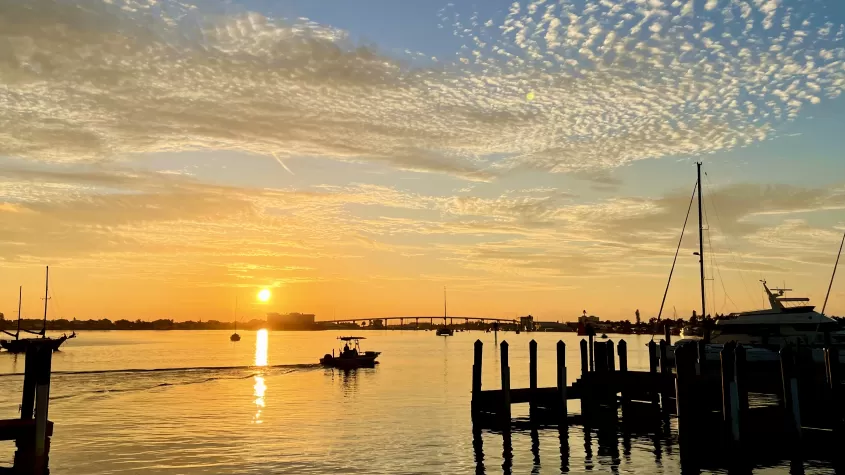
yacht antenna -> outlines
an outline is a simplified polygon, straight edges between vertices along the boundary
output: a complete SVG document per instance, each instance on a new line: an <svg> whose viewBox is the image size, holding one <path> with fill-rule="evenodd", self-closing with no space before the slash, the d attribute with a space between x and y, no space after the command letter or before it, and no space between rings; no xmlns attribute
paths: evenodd
<svg viewBox="0 0 845 475"><path fill-rule="evenodd" d="M706 315L705 284L704 255L703 246L703 224L702 197L703 193L701 177L701 170L702 162L697 162L697 179L698 201L699 234L699 252L700 274L701 298L701 306L702 310L701 315L704 319Z"/></svg>
<svg viewBox="0 0 845 475"><path fill-rule="evenodd" d="M841 255L843 247L845 244L845 235L844 233L843 238L836 261L833 271L829 286L821 313L824 314L835 276Z"/></svg>

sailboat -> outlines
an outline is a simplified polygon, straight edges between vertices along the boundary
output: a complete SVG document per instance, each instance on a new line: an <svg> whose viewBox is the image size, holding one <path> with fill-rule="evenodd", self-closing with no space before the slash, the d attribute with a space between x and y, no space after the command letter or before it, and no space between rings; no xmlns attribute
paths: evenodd
<svg viewBox="0 0 845 475"><path fill-rule="evenodd" d="M18 341L19 339L21 328L21 314L22 292L22 285L19 288L19 302L18 309L17 328L15 334L5 330L1 332L14 337L14 340L10 341ZM0 344L3 348L7 347L4 345L10 340L0 340Z"/></svg>
<svg viewBox="0 0 845 475"><path fill-rule="evenodd" d="M69 336L65 334L61 337L57 338L46 338L47 318L47 312L49 297L49 265L46 270L45 284L44 313L42 329L38 332L34 332L27 330L23 330L29 333L40 335L40 338L28 338L20 339L20 332L21 316L20 309L21 305L22 287L19 290L18 328L14 336L15 340L0 340L0 347L11 353L24 353L30 343L36 343L46 345L54 351L58 351L60 346L67 340L76 337L75 331ZM3 332L12 336L10 332Z"/></svg>
<svg viewBox="0 0 845 475"><path fill-rule="evenodd" d="M715 321L711 334L705 330L706 354L708 360L719 360L719 354L725 343L736 342L746 347L746 356L749 361L777 361L779 349L786 345L805 345L813 348L813 358L817 361L823 361L822 348L826 342L845 343L845 332L841 331L838 322L816 311L814 306L809 304L809 299L784 297L784 293L792 290L783 288L769 288L765 280L760 280L769 301L770 309L731 313L724 318ZM699 232L699 251L694 254L699 256L701 297L701 317L706 318L706 309L702 205L701 163L697 163L698 171L697 181ZM694 339L685 338L677 342L676 347Z"/></svg>
<svg viewBox="0 0 845 475"><path fill-rule="evenodd" d="M230 341L235 342L237 342L241 340L240 336L237 332L237 297L236 295L235 310L234 332L230 337Z"/></svg>
<svg viewBox="0 0 845 475"><path fill-rule="evenodd" d="M446 290L444 286L444 325L436 330L436 336L453 336L454 332L454 329L448 326L447 323L446 297Z"/></svg>
<svg viewBox="0 0 845 475"><path fill-rule="evenodd" d="M237 342L241 340L240 336L237 332L237 320L235 320L234 325L234 332L230 337L230 341L235 342Z"/></svg>

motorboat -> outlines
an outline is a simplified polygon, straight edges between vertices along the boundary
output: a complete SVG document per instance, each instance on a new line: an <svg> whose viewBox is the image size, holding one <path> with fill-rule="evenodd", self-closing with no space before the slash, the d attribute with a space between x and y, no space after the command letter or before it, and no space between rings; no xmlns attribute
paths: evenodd
<svg viewBox="0 0 845 475"><path fill-rule="evenodd" d="M374 351L362 351L360 347L360 340L364 340L366 337L348 336L343 337L337 337L343 346L339 350L336 357L333 349L332 354L326 354L320 359L320 363L324 366L343 369L366 368L371 368L378 364L376 358L382 353Z"/></svg>

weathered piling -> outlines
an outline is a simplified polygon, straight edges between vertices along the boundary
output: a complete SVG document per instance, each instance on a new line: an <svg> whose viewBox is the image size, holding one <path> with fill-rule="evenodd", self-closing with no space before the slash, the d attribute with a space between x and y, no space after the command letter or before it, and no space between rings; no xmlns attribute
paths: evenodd
<svg viewBox="0 0 845 475"><path fill-rule="evenodd" d="M48 433L48 426L49 400L51 376L52 348L45 346L41 346L38 357L38 372L36 378L37 383L36 390L35 427L35 453L37 473L41 473L46 469L47 455L47 450L49 442Z"/></svg>
<svg viewBox="0 0 845 475"><path fill-rule="evenodd" d="M697 375L701 375L706 366L707 357L706 352L706 344L704 340L697 340L696 345L697 354L695 370Z"/></svg>
<svg viewBox="0 0 845 475"><path fill-rule="evenodd" d="M617 350L619 361L619 371L627 371L628 368L627 363L627 344L624 339L620 340L617 346Z"/></svg>
<svg viewBox="0 0 845 475"><path fill-rule="evenodd" d="M557 344L557 385L559 396L561 403L561 416L560 420L561 425L567 424L568 418L567 379L567 375L565 355L566 344L560 339Z"/></svg>
<svg viewBox="0 0 845 475"><path fill-rule="evenodd" d="M612 372L615 371L615 362L614 345L612 341L609 340L605 343L606 347L606 362L608 371Z"/></svg>
<svg viewBox="0 0 845 475"><path fill-rule="evenodd" d="M798 379L798 374L796 370L796 361L794 352L790 347L786 347L780 350L780 361L782 380L782 399L784 407L785 421L785 432L788 438L794 445L802 439L802 432L800 402Z"/></svg>
<svg viewBox="0 0 845 475"><path fill-rule="evenodd" d="M619 361L619 369L620 373L627 373L628 369L627 362L627 344L624 339L620 340L617 346L617 350ZM626 389L623 387L620 391L620 395L623 411L625 411L628 406L629 400Z"/></svg>
<svg viewBox="0 0 845 475"><path fill-rule="evenodd" d="M37 385L37 374L39 347L35 345L28 345L25 354L25 373L22 393L21 412L21 419L29 420L33 418L34 414L36 385Z"/></svg>
<svg viewBox="0 0 845 475"><path fill-rule="evenodd" d="M501 376L502 398L502 406L499 413L504 424L503 429L507 430L510 428L511 414L510 391L510 372L508 356L508 344L505 340L500 345Z"/></svg>
<svg viewBox="0 0 845 475"><path fill-rule="evenodd" d="M745 351L733 343L726 343L721 352L721 376L723 392L722 396L723 400L723 419L728 437L734 447L739 445L741 438L740 422L741 394L738 382L737 368L744 369ZM738 360L737 353L741 354L742 360L742 364L737 364Z"/></svg>
<svg viewBox="0 0 845 475"><path fill-rule="evenodd" d="M649 359L649 372L653 374L657 373L658 356L657 351L657 344L652 340L648 343ZM655 410L659 408L659 395L657 391L652 391L652 405Z"/></svg>
<svg viewBox="0 0 845 475"><path fill-rule="evenodd" d="M588 345L586 340L582 339L579 344L580 348L581 362L581 373L583 378L589 371L589 358L588 349L587 345Z"/></svg>
<svg viewBox="0 0 845 475"><path fill-rule="evenodd" d="M665 323L663 327L664 331L664 340L667 344L667 345L671 346L671 329L668 323L669 322Z"/></svg>
<svg viewBox="0 0 845 475"><path fill-rule="evenodd" d="M676 394L676 407L679 430L679 442L683 457L694 453L693 448L697 445L698 435L700 428L699 416L701 412L696 396L695 385L696 376L697 347L693 345L683 345L675 349L676 378L675 382Z"/></svg>
<svg viewBox="0 0 845 475"><path fill-rule="evenodd" d="M671 411L670 392L671 389L667 381L671 373L671 369L668 358L668 352L669 352L667 339L659 342L659 350L660 372L663 377L660 385L661 399L661 409L664 417L668 417Z"/></svg>
<svg viewBox="0 0 845 475"><path fill-rule="evenodd" d="M841 440L843 436L843 422L842 418L843 414L841 407L840 373L839 348L827 346L824 350L825 370L828 395L828 409L833 420L832 429L837 440Z"/></svg>
<svg viewBox="0 0 845 475"><path fill-rule="evenodd" d="M533 395L536 391L537 387L537 342L532 339L529 343L529 386ZM533 418L536 410L536 403L535 398L532 397L529 402L530 414Z"/></svg>
<svg viewBox="0 0 845 475"><path fill-rule="evenodd" d="M594 351L594 335L589 331L588 338L589 356L589 360L590 372L594 371L595 367Z"/></svg>
<svg viewBox="0 0 845 475"><path fill-rule="evenodd" d="M738 402L735 412L734 410L736 421L735 425L740 434L735 439L738 444L742 440L742 435L746 430L748 423L748 412L749 408L748 395L748 383L749 375L746 362L746 349L741 345L737 345L734 351L734 378L737 390Z"/></svg>
<svg viewBox="0 0 845 475"><path fill-rule="evenodd" d="M595 372L602 374L607 371L607 364L606 345L602 342L594 342L594 364Z"/></svg>
<svg viewBox="0 0 845 475"><path fill-rule="evenodd" d="M52 347L34 342L27 346L20 424L13 424L19 421L0 421L4 425L16 425L18 432L13 437L16 443L16 451L14 455L13 473L22 473L40 475L48 473L48 461L52 423L48 420L52 353Z"/></svg>
<svg viewBox="0 0 845 475"><path fill-rule="evenodd" d="M474 417L479 411L479 399L482 387L482 355L483 343L479 338L474 344L474 353L472 379L472 389L471 410Z"/></svg>

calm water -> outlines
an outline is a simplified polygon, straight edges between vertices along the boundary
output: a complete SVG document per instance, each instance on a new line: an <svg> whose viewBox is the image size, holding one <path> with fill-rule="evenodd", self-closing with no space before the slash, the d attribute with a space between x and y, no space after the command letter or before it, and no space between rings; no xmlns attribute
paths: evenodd
<svg viewBox="0 0 845 475"><path fill-rule="evenodd" d="M680 461L671 436L655 441L650 436L624 441L615 434L586 434L579 426L568 429L569 455L562 455L560 433L555 429L513 433L511 457L504 457L503 437L484 431L474 449L469 407L473 340L480 338L485 344L483 384L485 388L499 388L497 343L504 338L511 344L512 387L528 386L528 341L534 337L539 342L539 385L555 385L555 342L562 337L566 342L570 384L579 374L578 338L571 334L506 334L458 333L452 338L437 337L431 332L365 332L364 349L383 351L378 368L345 373L313 365L336 344L336 332L241 332L242 342L229 343L229 332L209 331L137 332L83 332L54 356L50 417L56 424L51 453L52 474L166 473L171 474L227 473L362 473L562 473L680 473ZM0 353L0 395L0 418L17 418L22 377L7 374L23 372L23 358ZM628 336L630 369L647 367L646 337ZM13 443L0 444L0 466L12 464ZM754 473L787 473L785 468L760 469ZM515 406L514 416L527 414L527 407ZM577 402L570 401L570 410L578 410Z"/></svg>

